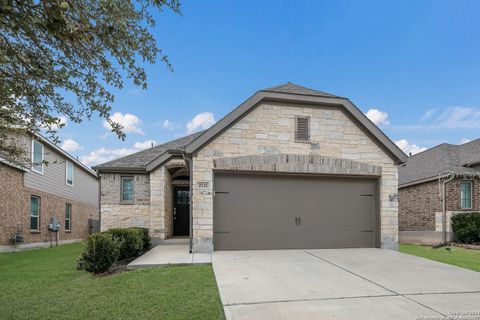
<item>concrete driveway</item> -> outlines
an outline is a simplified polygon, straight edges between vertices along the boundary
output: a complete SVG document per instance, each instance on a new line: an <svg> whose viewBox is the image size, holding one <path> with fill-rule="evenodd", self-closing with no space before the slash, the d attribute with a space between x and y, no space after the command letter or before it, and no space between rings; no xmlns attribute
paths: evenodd
<svg viewBox="0 0 480 320"><path fill-rule="evenodd" d="M389 250L375 249L338 249L334 250L295 250L215 252L212 257L213 265L227 319L391 319L415 319L422 316L437 319L452 312L479 312L480 320L480 273Z"/></svg>

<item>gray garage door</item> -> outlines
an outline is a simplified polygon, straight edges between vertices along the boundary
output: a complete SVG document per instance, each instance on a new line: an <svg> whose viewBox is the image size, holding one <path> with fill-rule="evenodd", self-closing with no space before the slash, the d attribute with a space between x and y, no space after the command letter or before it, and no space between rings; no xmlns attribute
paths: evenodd
<svg viewBox="0 0 480 320"><path fill-rule="evenodd" d="M375 246L374 233L375 220L374 215L376 181L371 179L337 178L314 177L293 175L215 173L214 217L214 250L282 249L371 247Z"/></svg>

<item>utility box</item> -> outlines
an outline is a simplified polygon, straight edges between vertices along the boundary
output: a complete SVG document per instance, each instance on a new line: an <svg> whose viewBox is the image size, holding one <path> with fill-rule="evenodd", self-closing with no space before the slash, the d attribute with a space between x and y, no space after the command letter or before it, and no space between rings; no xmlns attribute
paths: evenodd
<svg viewBox="0 0 480 320"><path fill-rule="evenodd" d="M50 219L50 223L48 229L51 231L59 231L60 229L60 224L55 216Z"/></svg>

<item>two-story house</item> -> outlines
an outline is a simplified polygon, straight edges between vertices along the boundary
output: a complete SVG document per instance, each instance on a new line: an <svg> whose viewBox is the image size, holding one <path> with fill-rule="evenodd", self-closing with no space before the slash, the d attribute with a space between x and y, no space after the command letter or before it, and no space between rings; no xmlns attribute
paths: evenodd
<svg viewBox="0 0 480 320"><path fill-rule="evenodd" d="M0 157L0 251L8 251L15 248L12 238L16 235L21 235L18 239L24 238L16 247L31 247L49 245L51 236L55 242L58 238L60 243L77 241L86 237L91 230L92 220L98 220L99 212L99 183L96 173L47 139L39 135L28 135L16 138L18 146L24 148L26 161L19 163L14 163L4 157ZM57 220L60 226L58 233L52 232L48 229L53 217Z"/></svg>

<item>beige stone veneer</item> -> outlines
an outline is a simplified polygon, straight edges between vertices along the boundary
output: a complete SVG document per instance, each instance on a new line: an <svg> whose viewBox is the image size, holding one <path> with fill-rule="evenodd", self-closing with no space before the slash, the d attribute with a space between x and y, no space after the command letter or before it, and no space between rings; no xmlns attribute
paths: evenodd
<svg viewBox="0 0 480 320"><path fill-rule="evenodd" d="M186 166L184 160L172 159L149 174L131 174L103 173L101 176L102 199L101 208L101 230L106 230L116 227L128 227L133 226L146 227L150 229L150 236L165 239L172 236L172 189L171 176L167 168L173 166ZM134 201L131 203L121 203L120 198L120 182L122 176L134 176Z"/></svg>
<svg viewBox="0 0 480 320"><path fill-rule="evenodd" d="M219 158L251 155L274 154L292 154L307 155L312 154L347 159L381 167L380 189L381 203L380 213L381 247L398 249L398 206L397 197L390 197L397 194L397 185L398 177L397 168L393 160L340 109L311 107L291 105L280 105L269 103L263 103L258 107L198 151L193 157L193 190L192 194L193 210L193 251L213 251L213 160ZM294 137L295 116L309 116L311 120L311 138L309 143L296 143ZM199 185L199 181L208 183Z"/></svg>

